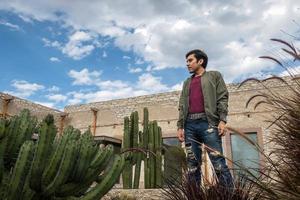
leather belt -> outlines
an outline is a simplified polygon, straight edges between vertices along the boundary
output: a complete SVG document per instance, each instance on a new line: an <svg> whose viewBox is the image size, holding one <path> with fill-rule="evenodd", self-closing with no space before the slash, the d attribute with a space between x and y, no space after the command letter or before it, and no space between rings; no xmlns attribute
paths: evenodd
<svg viewBox="0 0 300 200"><path fill-rule="evenodd" d="M207 120L206 114L204 113L190 113L192 114L188 114L188 118L191 119L196 119Z"/></svg>

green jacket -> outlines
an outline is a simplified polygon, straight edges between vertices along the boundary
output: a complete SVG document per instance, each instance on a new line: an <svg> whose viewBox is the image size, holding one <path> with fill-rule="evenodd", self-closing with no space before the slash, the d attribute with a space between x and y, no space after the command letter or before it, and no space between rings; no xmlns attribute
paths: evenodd
<svg viewBox="0 0 300 200"><path fill-rule="evenodd" d="M201 82L202 90L204 98L204 106L206 115L210 126L217 126L221 120L222 121L226 122L228 111L228 91L225 83L220 72L216 71L205 71L201 78ZM191 80L193 76L186 79L183 85L183 89L182 89L179 102L179 118L177 124L177 128L184 128L184 123L187 117L189 108L189 89Z"/></svg>

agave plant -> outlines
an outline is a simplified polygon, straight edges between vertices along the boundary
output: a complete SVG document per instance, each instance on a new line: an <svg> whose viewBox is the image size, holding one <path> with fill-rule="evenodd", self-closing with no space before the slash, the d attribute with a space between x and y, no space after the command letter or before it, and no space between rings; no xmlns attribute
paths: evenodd
<svg viewBox="0 0 300 200"><path fill-rule="evenodd" d="M201 166L202 170L202 184L197 183L195 179L191 177L188 171L186 162L182 162L183 169L173 169L173 176L165 179L166 184L166 188L164 188L164 198L170 200L208 200L212 199L221 200L254 200L262 198L261 192L259 192L260 189L253 183L253 179L251 179L247 176L240 176L235 179L233 188L225 187L218 183L218 179L211 162L209 162L208 154L205 152L209 152L212 154L218 154L218 156L222 156L227 159L226 157L219 152L209 147L204 144L198 144L202 146L202 160L203 162ZM241 169L244 167L236 163L236 164ZM177 178L179 174L183 177L180 179ZM252 142L246 135L245 138ZM259 176L254 178L259 179ZM206 172L210 171L210 173Z"/></svg>

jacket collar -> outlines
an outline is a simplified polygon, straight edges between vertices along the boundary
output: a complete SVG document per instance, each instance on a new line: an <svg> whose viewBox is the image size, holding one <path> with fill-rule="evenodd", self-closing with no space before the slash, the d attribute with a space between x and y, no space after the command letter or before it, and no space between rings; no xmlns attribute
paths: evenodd
<svg viewBox="0 0 300 200"><path fill-rule="evenodd" d="M189 77L190 79L194 77L195 77L195 73L193 74ZM201 76L205 76L203 75L206 74L206 70L205 70Z"/></svg>

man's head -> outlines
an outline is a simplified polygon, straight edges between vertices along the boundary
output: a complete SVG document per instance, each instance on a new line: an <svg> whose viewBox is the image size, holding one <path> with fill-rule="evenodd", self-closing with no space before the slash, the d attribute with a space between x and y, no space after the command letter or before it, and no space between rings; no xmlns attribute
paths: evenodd
<svg viewBox="0 0 300 200"><path fill-rule="evenodd" d="M201 67L206 68L208 60L208 58L205 52L201 50L197 49L189 51L186 55L186 60L187 66L190 72L190 73L194 73L196 71Z"/></svg>

